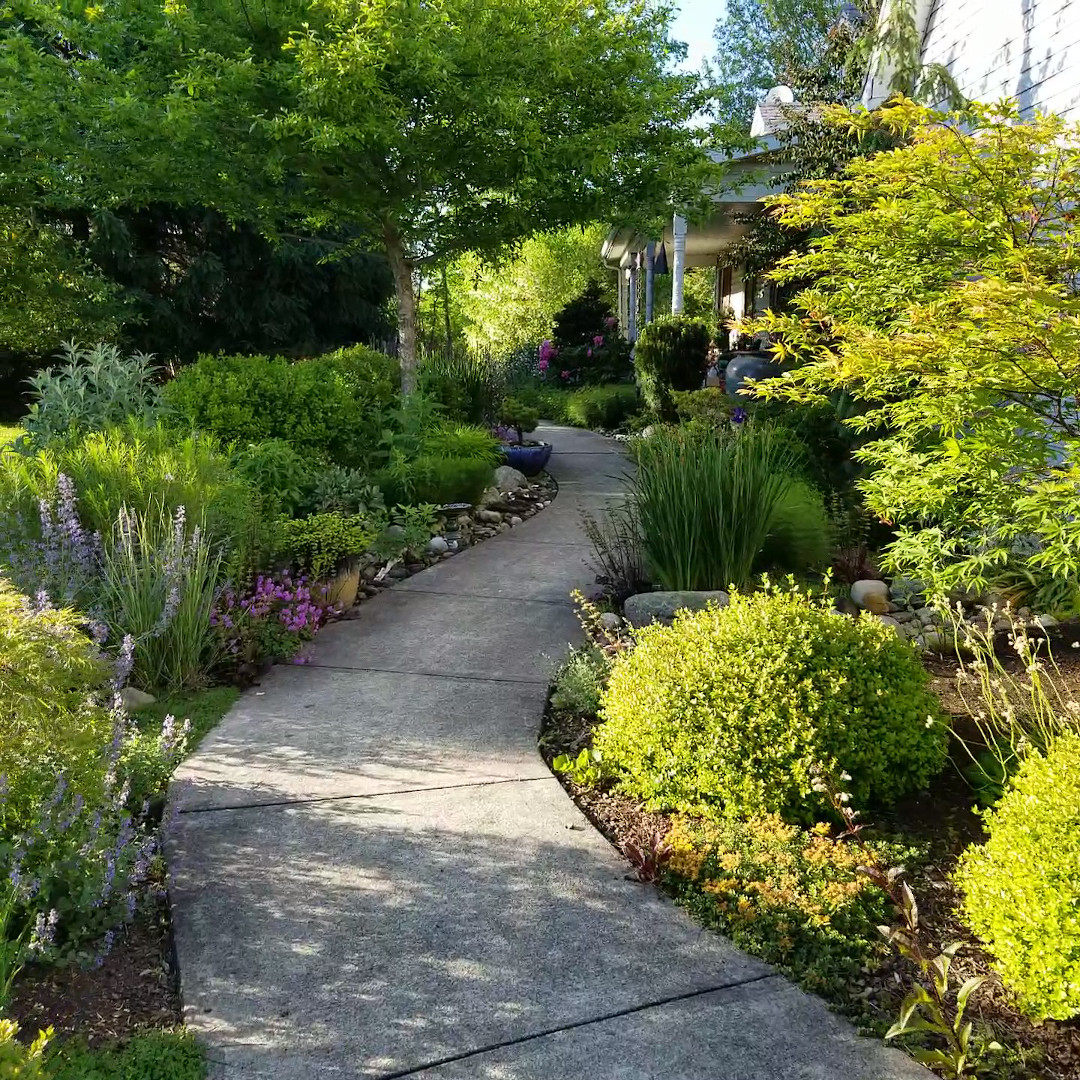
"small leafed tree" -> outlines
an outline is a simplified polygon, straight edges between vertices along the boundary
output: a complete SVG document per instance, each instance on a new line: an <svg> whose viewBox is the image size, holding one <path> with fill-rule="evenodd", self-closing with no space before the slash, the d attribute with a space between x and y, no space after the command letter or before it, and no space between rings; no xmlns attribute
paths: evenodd
<svg viewBox="0 0 1080 1080"><path fill-rule="evenodd" d="M876 114L832 111L832 121L868 136L883 127L898 148L851 162L842 178L807 181L797 192L774 199L772 211L789 228L820 230L807 251L785 258L771 277L800 288L790 313L765 313L751 328L773 334L773 351L793 369L757 389L765 396L807 401L834 390L845 390L870 407L848 423L859 431L879 432L859 453L872 470L861 483L869 507L898 530L887 557L890 568L922 576L942 588L985 586L1013 559L1052 579L1080 574L1080 415L1076 398L1080 377L1080 255L1075 220L1080 201L1080 130L1053 116L1022 120L1012 106L976 106L946 117L901 98Z"/></svg>
<svg viewBox="0 0 1080 1080"><path fill-rule="evenodd" d="M696 78L670 72L680 50L667 39L668 10L643 0L510 0L316 0L307 26L290 37L295 66L289 75L290 103L275 123L279 136L292 144L287 159L302 175L312 217L378 232L394 272L404 387L415 384L416 336L415 273L422 265L466 251L492 252L532 232L664 205L679 188L698 185L704 158L686 121L698 106Z"/></svg>

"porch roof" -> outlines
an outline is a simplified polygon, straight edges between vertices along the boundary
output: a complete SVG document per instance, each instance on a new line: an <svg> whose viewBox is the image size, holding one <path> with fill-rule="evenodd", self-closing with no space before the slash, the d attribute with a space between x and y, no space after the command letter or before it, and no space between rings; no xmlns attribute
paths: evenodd
<svg viewBox="0 0 1080 1080"><path fill-rule="evenodd" d="M780 143L774 135L759 139L754 151L737 155L729 155L719 151L709 151L713 161L727 166L722 180L715 190L707 192L716 209L706 219L687 222L685 266L714 266L722 252L746 234L748 228L743 218L759 210L763 199L783 190L782 178L788 165L778 154ZM673 245L673 225L668 223L661 236L647 236L632 227L620 226L609 231L601 250L601 259L610 269L627 268L634 253L644 250L648 241Z"/></svg>

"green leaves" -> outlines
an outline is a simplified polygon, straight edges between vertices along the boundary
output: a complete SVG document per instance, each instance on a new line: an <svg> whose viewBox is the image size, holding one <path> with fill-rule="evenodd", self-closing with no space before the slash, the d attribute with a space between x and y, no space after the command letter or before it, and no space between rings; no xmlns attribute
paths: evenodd
<svg viewBox="0 0 1080 1080"><path fill-rule="evenodd" d="M1072 286L1080 261L1070 222L1080 191L1080 131L1051 116L1022 122L1011 108L975 106L946 118L902 99L873 115L831 111L832 123L904 140L896 149L853 161L839 180L807 181L799 191L773 200L774 214L783 226L821 231L807 252L791 255L774 270L774 281L799 287L791 313L767 313L754 324L780 340L776 352L795 367L782 379L758 386L762 396L802 400L843 389L868 407L847 423L872 438L856 455L871 470L861 486L870 509L899 528L886 560L890 569L919 577L946 591L959 584L986 588L1022 541L1045 576L1065 579L1080 571L1080 538L1071 526L1076 508L1074 463L1080 444L1074 389L1080 374L1080 297Z"/></svg>

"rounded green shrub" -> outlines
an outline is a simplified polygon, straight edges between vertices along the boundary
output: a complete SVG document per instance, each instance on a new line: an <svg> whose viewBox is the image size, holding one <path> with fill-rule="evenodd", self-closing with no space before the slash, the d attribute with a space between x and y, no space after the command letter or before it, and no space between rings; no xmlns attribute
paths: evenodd
<svg viewBox="0 0 1080 1080"><path fill-rule="evenodd" d="M299 451L347 466L363 466L375 452L382 429L382 412L392 404L396 391L396 364L389 358L359 346L302 362L264 356L204 356L165 386L164 397L178 415L196 428L216 434L220 439L247 443L281 438Z"/></svg>
<svg viewBox="0 0 1080 1080"><path fill-rule="evenodd" d="M963 907L969 926L985 940L1005 985L1016 994L1021 1009L1034 1018L1064 1020L1080 1015L1080 733L1060 735L1045 753L1033 752L1019 769L1002 799L985 817L989 836L983 845L970 847L962 857L956 879L963 892Z"/></svg>
<svg viewBox="0 0 1080 1080"><path fill-rule="evenodd" d="M656 319L643 329L635 348L635 371L647 406L662 418L674 419L675 410L672 392L698 389L704 377L710 341L710 329L703 320L676 315Z"/></svg>
<svg viewBox="0 0 1080 1080"><path fill-rule="evenodd" d="M616 661L606 692L595 742L606 763L619 770L621 789L654 807L698 813L755 814L774 811L793 821L809 820L825 807L823 796L814 791L815 767L852 778L844 784L856 806L888 803L925 785L945 764L947 731L927 674L914 650L876 619L853 620L798 590L732 594L729 607L679 615L672 626L641 630L636 648Z"/></svg>
<svg viewBox="0 0 1080 1080"><path fill-rule="evenodd" d="M312 481L311 469L308 460L283 439L270 439L250 444L236 455L235 462L237 470L268 503L272 510L292 516L304 500Z"/></svg>
<svg viewBox="0 0 1080 1080"><path fill-rule="evenodd" d="M485 489L492 483L494 470L490 462L481 458L462 458L422 455L398 467L389 467L377 473L373 479L382 491L387 505L402 504L417 504L478 503Z"/></svg>
<svg viewBox="0 0 1080 1080"><path fill-rule="evenodd" d="M832 549L832 528L823 495L811 485L801 480L790 480L784 489L776 506L765 543L758 557L757 567L764 571L802 572L812 568L823 570L828 566Z"/></svg>
<svg viewBox="0 0 1080 1080"><path fill-rule="evenodd" d="M633 385L618 385L590 387L573 392L566 400L565 413L567 420L574 425L587 428L613 428L624 422L638 407L637 388Z"/></svg>

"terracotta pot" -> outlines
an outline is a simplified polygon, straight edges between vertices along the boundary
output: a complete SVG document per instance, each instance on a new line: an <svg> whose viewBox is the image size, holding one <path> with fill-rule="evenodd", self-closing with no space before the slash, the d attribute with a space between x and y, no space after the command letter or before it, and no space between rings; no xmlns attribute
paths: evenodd
<svg viewBox="0 0 1080 1080"><path fill-rule="evenodd" d="M361 570L359 560L348 560L338 571L336 575L325 583L325 593L327 602L342 609L347 609L355 603L359 588L361 577Z"/></svg>

